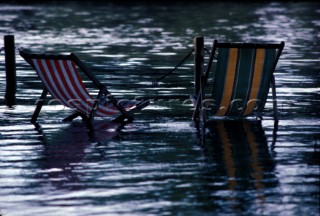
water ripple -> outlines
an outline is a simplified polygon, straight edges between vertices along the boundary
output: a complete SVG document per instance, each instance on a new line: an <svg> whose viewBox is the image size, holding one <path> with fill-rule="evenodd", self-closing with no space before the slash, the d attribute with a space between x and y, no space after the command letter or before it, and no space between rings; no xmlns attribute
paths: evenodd
<svg viewBox="0 0 320 216"><path fill-rule="evenodd" d="M6 85L4 55L0 55L0 116L0 214L7 215L175 215L212 215L317 215L319 203L319 108L319 15L318 4L309 2L269 2L246 4L223 2L173 3L169 6L163 3L128 4L85 2L79 4L75 2L27 5L1 3L0 30L3 34L14 34L17 46L37 52L64 53L75 52L102 82L107 83L112 93L121 98L149 98L152 104L136 116L133 124L119 125L96 119L94 134L90 133L84 122L78 119L69 124L60 121L72 111L62 106L45 104L39 118L39 128L29 122L35 103L42 91L42 86L32 68L17 55L17 105L11 108L6 107L4 98ZM255 125L227 124L215 126L201 133L193 125L191 119L193 109L188 95L193 94L193 57L189 58L182 67L153 87L150 83L170 71L193 48L193 38L199 35L205 36L205 45L210 48L213 40L239 42L250 41L277 42L282 40L287 43L275 72L280 120L276 128L272 119L271 94L267 103L265 117L260 128ZM95 95L99 92L86 80L90 93Z"/></svg>

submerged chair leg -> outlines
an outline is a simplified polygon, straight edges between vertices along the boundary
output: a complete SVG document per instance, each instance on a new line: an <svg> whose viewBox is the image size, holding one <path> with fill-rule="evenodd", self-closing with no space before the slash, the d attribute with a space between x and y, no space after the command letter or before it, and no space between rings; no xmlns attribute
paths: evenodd
<svg viewBox="0 0 320 216"><path fill-rule="evenodd" d="M203 124L205 124L207 119L206 111L204 106L203 105L205 97L205 92L204 92L208 74L203 74L201 73L197 75L200 76L199 81L199 89L197 97L197 99L194 112L193 113L193 121L198 121L198 123Z"/></svg>
<svg viewBox="0 0 320 216"><path fill-rule="evenodd" d="M143 101L137 104L137 106L129 111L128 112L132 118L134 117L134 113L137 112L141 111L144 108L150 104L150 101L148 100L144 100L146 101ZM127 117L127 116L122 114L122 115L119 116L113 120L111 121L115 122L120 123L124 121ZM132 122L132 120L130 119L127 120L130 122Z"/></svg>
<svg viewBox="0 0 320 216"><path fill-rule="evenodd" d="M144 100L146 101L142 101L137 104L135 108L134 108L129 111L127 111L129 115L133 117L135 112L139 112L140 111L146 107L150 104L150 101L148 100Z"/></svg>
<svg viewBox="0 0 320 216"><path fill-rule="evenodd" d="M96 101L93 106L91 111L89 115L88 121L90 121L90 122L94 120L96 110L98 106L99 102L97 101Z"/></svg>
<svg viewBox="0 0 320 216"><path fill-rule="evenodd" d="M119 123L125 122L123 121L127 118L126 117L125 115L121 115L112 120L112 122Z"/></svg>
<svg viewBox="0 0 320 216"><path fill-rule="evenodd" d="M199 101L200 97L199 94L195 103L195 109L192 116L193 121L195 121L195 122L199 120L199 115L200 103Z"/></svg>
<svg viewBox="0 0 320 216"><path fill-rule="evenodd" d="M85 117L82 113L78 112L76 112L67 117L63 119L64 122L68 122L71 121L76 118L80 116L84 119Z"/></svg>
<svg viewBox="0 0 320 216"><path fill-rule="evenodd" d="M273 104L274 120L277 121L278 121L278 114L277 105L276 92L275 79L274 75L272 75L271 80L271 81L272 92Z"/></svg>
<svg viewBox="0 0 320 216"><path fill-rule="evenodd" d="M44 89L40 97L37 102L36 108L33 114L31 119L31 123L35 124L39 115L40 112L43 105L48 92L48 90L46 89Z"/></svg>

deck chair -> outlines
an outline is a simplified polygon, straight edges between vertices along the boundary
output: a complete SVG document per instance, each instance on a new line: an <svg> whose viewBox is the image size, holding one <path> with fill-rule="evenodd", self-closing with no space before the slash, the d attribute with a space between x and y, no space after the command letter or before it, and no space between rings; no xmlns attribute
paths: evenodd
<svg viewBox="0 0 320 216"><path fill-rule="evenodd" d="M102 117L118 115L113 121L122 121L126 120L131 121L134 119L134 113L139 111L144 108L149 104L148 100L144 101L130 100L118 100L111 94L107 88L107 86L99 82L95 76L94 77L76 55L72 53L69 55L57 55L31 54L20 50L20 54L36 71L40 79L44 83L44 88L40 98L37 103L36 108L32 116L31 121L32 123L36 123L38 117L48 92L63 105L76 110L73 114L65 118L64 121L72 121L74 118L81 117L85 120L91 122L95 117ZM94 98L91 96L86 88L80 75L78 69L80 69L95 85L99 90L98 96Z"/></svg>
<svg viewBox="0 0 320 216"><path fill-rule="evenodd" d="M220 43L216 40L214 40L211 52L205 72L200 74L201 77L195 80L200 80L200 88L195 100L195 109L193 115L193 120L205 122L208 121L210 116L217 117L236 119L254 115L260 120L263 118L261 114L264 109L271 83L272 90L274 118L278 122L276 96L275 79L273 74L284 46L284 42L277 44L272 44L266 43L262 44L254 43Z"/></svg>

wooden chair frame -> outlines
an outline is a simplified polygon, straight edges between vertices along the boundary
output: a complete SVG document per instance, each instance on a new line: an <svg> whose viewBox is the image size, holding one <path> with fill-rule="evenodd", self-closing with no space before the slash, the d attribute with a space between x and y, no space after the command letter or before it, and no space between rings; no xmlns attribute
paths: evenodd
<svg viewBox="0 0 320 216"><path fill-rule="evenodd" d="M285 44L283 41L279 44L261 43L220 43L214 39L212 47L211 54L208 61L207 66L205 71L198 74L199 77L195 77L195 86L200 86L199 90L196 94L196 98L195 109L193 113L193 121L200 121L204 123L207 121L206 112L203 108L203 101L205 97L204 87L206 86L211 68L213 60L215 57L216 50L219 48L248 48L255 49L262 48L266 49L268 48L277 49L276 55L274 63L272 67L274 73L277 64ZM272 73L270 84L271 84L273 101L273 110L274 120L278 122L278 115L276 95L276 91L275 78ZM261 118L261 114L257 112L258 117ZM197 57L194 58L197 59Z"/></svg>
<svg viewBox="0 0 320 216"><path fill-rule="evenodd" d="M104 97L106 97L120 112L122 114L113 120L114 121L120 122L126 119L130 122L134 120L134 113L139 111L148 106L150 102L148 100L142 101L139 103L132 109L128 111L119 103L119 100L114 97L109 91L106 85L101 83L87 68L73 52L69 55L55 55L35 54L31 54L20 50L20 55L36 70L35 66L31 59L45 59L68 60L72 60L84 73L93 83L99 90L98 95L93 105L89 116L85 115L85 114L78 111L63 119L63 121L71 121L76 118L80 116L85 120L90 122L94 119L96 108L99 104L100 100ZM36 123L41 109L44 104L47 95L49 91L45 85L43 91L39 99L36 104L36 107L31 119L31 123Z"/></svg>

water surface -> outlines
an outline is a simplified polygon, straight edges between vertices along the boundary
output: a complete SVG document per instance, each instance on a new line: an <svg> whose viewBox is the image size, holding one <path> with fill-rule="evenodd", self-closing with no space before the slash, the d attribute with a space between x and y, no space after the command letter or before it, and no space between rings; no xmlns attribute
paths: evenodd
<svg viewBox="0 0 320 216"><path fill-rule="evenodd" d="M319 215L319 115L320 51L319 47L320 8L318 3L302 2L239 4L234 2L166 3L149 4L79 3L70 1L65 3L37 4L0 4L0 35L14 34L17 47L39 52L64 53L75 52L102 82L107 84L113 94L122 98L150 98L152 103L147 109L137 115L134 123L125 125L113 124L108 121L95 121L95 134L90 133L80 119L68 124L60 121L72 112L59 105L44 106L39 118L40 129L29 123L35 103L41 92L41 85L34 71L17 54L17 105L11 108L7 107L4 100L5 90L4 54L0 54L0 170L0 214L7 215L233 215ZM272 117L272 103L268 102L264 121L260 124L245 122L218 122L201 134L192 123L191 118L193 109L188 98L193 92L193 58L189 58L178 70L160 82L158 86L152 86L151 82L170 70L191 50L194 36L205 36L205 44L209 49L213 40L240 42L274 42L285 41L286 45L277 67L276 78L280 120L278 128L274 128ZM97 90L87 82L91 94L96 94Z"/></svg>

